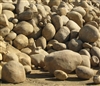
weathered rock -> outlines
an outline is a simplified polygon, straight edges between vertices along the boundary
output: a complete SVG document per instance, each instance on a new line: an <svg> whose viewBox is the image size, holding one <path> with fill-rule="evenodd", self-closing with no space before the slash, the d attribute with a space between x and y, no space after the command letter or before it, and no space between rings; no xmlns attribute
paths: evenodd
<svg viewBox="0 0 100 86"><path fill-rule="evenodd" d="M59 6L62 0L50 0L49 5L50 7L55 6L53 5Z"/></svg>
<svg viewBox="0 0 100 86"><path fill-rule="evenodd" d="M68 78L68 76L64 71L60 70L56 70L54 71L54 75L57 79L62 80L64 80Z"/></svg>
<svg viewBox="0 0 100 86"><path fill-rule="evenodd" d="M60 15L65 15L66 17L67 12L68 12L66 8L67 7L60 7L59 9L58 7L57 13Z"/></svg>
<svg viewBox="0 0 100 86"><path fill-rule="evenodd" d="M92 46L92 45L86 42L84 42L83 45L84 48L90 48L91 50Z"/></svg>
<svg viewBox="0 0 100 86"><path fill-rule="evenodd" d="M39 13L41 14L44 19L47 15L46 11L43 5L39 4L37 4L37 8Z"/></svg>
<svg viewBox="0 0 100 86"><path fill-rule="evenodd" d="M79 33L80 32L76 30L72 30L70 33L70 40L73 39L77 38Z"/></svg>
<svg viewBox="0 0 100 86"><path fill-rule="evenodd" d="M75 30L79 32L80 28L81 29L79 25L75 22L73 20L69 20L66 24L66 25L69 29L70 31Z"/></svg>
<svg viewBox="0 0 100 86"><path fill-rule="evenodd" d="M6 42L4 41L0 41L0 53L6 53L7 51Z"/></svg>
<svg viewBox="0 0 100 86"><path fill-rule="evenodd" d="M8 20L11 21L14 17L14 13L12 11L8 10L3 10L2 13L6 15Z"/></svg>
<svg viewBox="0 0 100 86"><path fill-rule="evenodd" d="M76 74L79 78L84 79L89 79L93 77L94 76L94 72L93 69L92 69L88 67L82 66L78 66L76 69Z"/></svg>
<svg viewBox="0 0 100 86"><path fill-rule="evenodd" d="M73 7L72 11L75 11L79 13L83 16L87 15L86 14L86 12L84 8L80 6L78 6L74 8Z"/></svg>
<svg viewBox="0 0 100 86"><path fill-rule="evenodd" d="M11 3L2 3L2 9L5 10L9 10L13 11L15 8L15 6Z"/></svg>
<svg viewBox="0 0 100 86"><path fill-rule="evenodd" d="M11 31L5 38L5 40L10 41L10 40L14 40L16 38L17 34L15 32Z"/></svg>
<svg viewBox="0 0 100 86"><path fill-rule="evenodd" d="M76 39L71 39L68 44L68 47L69 49L77 52L81 50L82 48L82 44L84 43L80 40Z"/></svg>
<svg viewBox="0 0 100 86"><path fill-rule="evenodd" d="M3 54L3 61L6 62L13 60L18 62L19 60L18 56L14 53L12 53L8 51L6 54Z"/></svg>
<svg viewBox="0 0 100 86"><path fill-rule="evenodd" d="M67 16L63 15L61 16L63 23L63 25L66 25L69 20L69 18Z"/></svg>
<svg viewBox="0 0 100 86"><path fill-rule="evenodd" d="M93 56L97 56L100 60L100 49L97 47L92 47L91 50L91 55Z"/></svg>
<svg viewBox="0 0 100 86"><path fill-rule="evenodd" d="M54 43L52 47L53 47L53 49L58 51L61 50L65 50L67 48L66 44L62 43L61 43L57 42L59 43Z"/></svg>
<svg viewBox="0 0 100 86"><path fill-rule="evenodd" d="M82 57L77 53L70 50L61 50L63 51L58 51L51 53L48 55L47 54L44 60L46 66L49 72L52 73L56 70L61 70L67 73L70 73L75 70L77 66L81 64L82 60Z"/></svg>
<svg viewBox="0 0 100 86"><path fill-rule="evenodd" d="M30 54L32 64L36 66L36 67L40 67L44 68L45 64L44 61L45 55L41 54L32 54L31 56Z"/></svg>
<svg viewBox="0 0 100 86"><path fill-rule="evenodd" d="M28 39L25 35L21 34L20 34L15 38L14 42L14 46L18 49L21 49L28 46Z"/></svg>
<svg viewBox="0 0 100 86"><path fill-rule="evenodd" d="M29 4L28 0L23 0L25 1L21 0L18 0L17 3L16 10L17 14L19 14L23 12L24 12L24 8L25 6L28 7L29 5Z"/></svg>
<svg viewBox="0 0 100 86"><path fill-rule="evenodd" d="M59 30L63 25L63 21L61 17L62 16L56 15L52 15L51 19L54 25L56 30Z"/></svg>
<svg viewBox="0 0 100 86"><path fill-rule="evenodd" d="M18 15L18 19L22 21L27 21L33 18L34 15L33 14L32 10L27 10L23 12Z"/></svg>
<svg viewBox="0 0 100 86"><path fill-rule="evenodd" d="M22 53L20 53L17 55L19 59L19 62L24 65L28 65L31 66L31 60L30 56L26 54L21 52Z"/></svg>
<svg viewBox="0 0 100 86"><path fill-rule="evenodd" d="M9 26L8 19L7 21L7 16L4 14L0 14L0 25L7 26Z"/></svg>
<svg viewBox="0 0 100 86"><path fill-rule="evenodd" d="M21 48L21 52L25 53L29 55L32 53L32 49L31 49L27 47L22 49Z"/></svg>
<svg viewBox="0 0 100 86"><path fill-rule="evenodd" d="M91 58L91 56L89 52L87 52L89 51L85 49L81 49L79 52L79 54L84 55L86 55Z"/></svg>
<svg viewBox="0 0 100 86"><path fill-rule="evenodd" d="M84 26L79 32L79 37L82 41L92 43L90 42L94 42L97 41L100 37L100 33L97 28L92 25L88 24ZM87 33L87 37L86 35ZM84 35L84 33L85 33L85 34Z"/></svg>
<svg viewBox="0 0 100 86"><path fill-rule="evenodd" d="M29 38L31 39L28 39L28 46L31 50L32 49L36 48L35 40L33 38Z"/></svg>
<svg viewBox="0 0 100 86"><path fill-rule="evenodd" d="M75 22L81 27L83 27L83 23L84 21L81 14L75 11L70 11L72 12L68 12L67 15L69 19L74 21Z"/></svg>
<svg viewBox="0 0 100 86"><path fill-rule="evenodd" d="M46 39L47 41L51 40L54 36L56 31L54 26L50 23L46 24L47 25L43 28L42 32L42 34Z"/></svg>
<svg viewBox="0 0 100 86"><path fill-rule="evenodd" d="M63 26L63 27L59 29L57 33L56 33L54 38L59 42L66 42L69 38L70 31L67 27Z"/></svg>
<svg viewBox="0 0 100 86"><path fill-rule="evenodd" d="M34 29L33 30L33 26L29 23L25 21L21 21L23 22L19 22L14 29L14 30L17 34L21 34L28 35L32 33Z"/></svg>
<svg viewBox="0 0 100 86"><path fill-rule="evenodd" d="M33 54L39 54L48 55L48 54L45 50L40 47L36 47L33 51Z"/></svg>
<svg viewBox="0 0 100 86"><path fill-rule="evenodd" d="M2 27L4 28L0 29L0 35L4 37L8 35L10 32L10 28L8 27Z"/></svg>
<svg viewBox="0 0 100 86"><path fill-rule="evenodd" d="M14 61L9 61L9 62L5 64L2 68L2 80L13 83L17 83L24 82L26 78L24 67L22 66L23 65L18 62Z"/></svg>
<svg viewBox="0 0 100 86"><path fill-rule="evenodd" d="M42 35L41 37L36 40L35 42L37 47L40 47L44 49L46 48L46 43L47 45L46 40Z"/></svg>
<svg viewBox="0 0 100 86"><path fill-rule="evenodd" d="M94 67L98 66L100 62L98 57L96 56L92 56L90 60L91 61L91 65Z"/></svg>

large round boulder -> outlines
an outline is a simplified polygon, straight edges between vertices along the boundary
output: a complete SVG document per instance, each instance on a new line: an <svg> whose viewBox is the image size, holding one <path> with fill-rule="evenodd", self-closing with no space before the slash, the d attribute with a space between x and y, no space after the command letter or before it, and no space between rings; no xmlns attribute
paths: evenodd
<svg viewBox="0 0 100 86"><path fill-rule="evenodd" d="M25 72L23 65L16 61L9 61L9 62L5 64L2 68L2 80L12 83L19 83L25 81L26 77Z"/></svg>
<svg viewBox="0 0 100 86"><path fill-rule="evenodd" d="M28 35L32 33L34 29L32 25L29 23L25 21L22 21L18 23L14 29L14 30L17 34L21 34Z"/></svg>
<svg viewBox="0 0 100 86"><path fill-rule="evenodd" d="M88 24L84 26L79 32L79 37L82 41L87 42L91 42L89 43L97 41L100 37L100 33L98 29L92 25ZM84 33L85 33L85 34L84 35Z"/></svg>
<svg viewBox="0 0 100 86"><path fill-rule="evenodd" d="M54 73L55 70L61 70L67 73L70 73L75 70L77 66L81 64L82 60L82 59L81 55L77 53L70 50L61 50L63 51L58 51L51 53L45 57L44 61L47 68L50 73Z"/></svg>

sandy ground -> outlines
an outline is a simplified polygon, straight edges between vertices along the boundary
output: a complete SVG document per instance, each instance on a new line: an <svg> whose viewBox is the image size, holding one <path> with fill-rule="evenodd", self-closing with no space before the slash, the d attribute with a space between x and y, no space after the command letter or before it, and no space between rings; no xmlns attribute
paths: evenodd
<svg viewBox="0 0 100 86"><path fill-rule="evenodd" d="M33 70L30 75L29 73L27 76L26 82L25 80L23 83L15 84L7 83L0 81L1 85L0 83L0 86L94 86L97 84L94 84L92 78L89 80L83 80L78 78L74 73L72 74L68 74L69 78L64 81L57 80L56 78L52 76L47 72L42 71L38 70ZM100 86L100 84L96 85L99 86ZM96 70L95 71L96 73Z"/></svg>

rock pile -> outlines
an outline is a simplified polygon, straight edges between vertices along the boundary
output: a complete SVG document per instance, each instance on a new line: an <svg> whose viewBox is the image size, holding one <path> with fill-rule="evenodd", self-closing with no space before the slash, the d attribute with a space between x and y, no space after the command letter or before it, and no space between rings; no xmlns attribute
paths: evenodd
<svg viewBox="0 0 100 86"><path fill-rule="evenodd" d="M72 73L70 72L76 71L76 75L80 78L85 79L90 79L93 75L94 77L93 81L96 83L100 83L99 76L100 75L97 75L95 77L92 67L95 67L100 66L100 4L96 0L46 0L0 0L0 75L2 80L9 82L16 83L23 82L26 78L25 73L30 73L32 69L30 68L34 65L37 69L39 67L43 68L51 73L55 75L55 77L61 80L64 80L68 78L67 73ZM18 70L15 69L17 68ZM21 79L16 79L19 78Z"/></svg>

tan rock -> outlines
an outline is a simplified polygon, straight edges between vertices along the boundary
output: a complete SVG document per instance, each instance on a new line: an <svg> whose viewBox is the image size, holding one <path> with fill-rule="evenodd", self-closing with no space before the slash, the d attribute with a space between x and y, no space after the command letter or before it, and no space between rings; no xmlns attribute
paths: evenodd
<svg viewBox="0 0 100 86"><path fill-rule="evenodd" d="M46 38L47 41L51 40L54 36L56 31L54 26L50 23L46 24L47 25L43 28L42 32L42 36Z"/></svg>
<svg viewBox="0 0 100 86"><path fill-rule="evenodd" d="M67 73L70 73L75 70L77 66L81 64L82 60L82 59L81 55L77 53L70 50L61 50L63 51L58 51L51 53L48 55L47 54L44 60L45 64L47 68L50 73L54 73L55 70L61 70Z"/></svg>
<svg viewBox="0 0 100 86"><path fill-rule="evenodd" d="M7 26L9 26L8 19L7 21L7 16L4 14L0 14L0 25Z"/></svg>
<svg viewBox="0 0 100 86"><path fill-rule="evenodd" d="M15 8L15 6L11 3L2 3L2 9L5 10L9 10L13 11Z"/></svg>
<svg viewBox="0 0 100 86"><path fill-rule="evenodd" d="M64 26L60 28L57 33L56 33L54 38L59 42L66 42L69 38L70 30L65 26Z"/></svg>
<svg viewBox="0 0 100 86"><path fill-rule="evenodd" d="M2 80L6 80L4 81L12 83L17 83L24 82L26 78L24 67L22 66L23 65L18 62L14 61L9 61L9 62L5 64L2 68Z"/></svg>
<svg viewBox="0 0 100 86"><path fill-rule="evenodd" d="M21 49L27 46L28 46L28 39L25 35L21 34L20 34L15 38L14 43L14 45L17 49Z"/></svg>
<svg viewBox="0 0 100 86"><path fill-rule="evenodd" d="M37 47L40 47L44 49L46 48L46 43L47 45L46 40L42 35L41 37L36 40L36 42L35 42Z"/></svg>
<svg viewBox="0 0 100 86"><path fill-rule="evenodd" d="M68 76L64 71L60 70L55 70L54 72L54 76L58 79L61 80L65 80L69 77Z"/></svg>
<svg viewBox="0 0 100 86"><path fill-rule="evenodd" d="M100 37L100 33L97 28L92 25L88 24L84 26L79 32L79 37L82 41L92 43L90 42L94 42L97 41ZM86 35L87 33L87 37ZM85 34L84 35L84 33L85 33Z"/></svg>
<svg viewBox="0 0 100 86"><path fill-rule="evenodd" d="M7 18L10 22L14 17L14 13L12 11L8 10L3 10L2 13L6 15Z"/></svg>
<svg viewBox="0 0 100 86"><path fill-rule="evenodd" d="M14 29L14 30L17 34L21 34L28 35L32 33L34 29L33 30L33 26L29 23L25 21L21 21L23 22L19 22Z"/></svg>
<svg viewBox="0 0 100 86"><path fill-rule="evenodd" d="M94 72L93 69L92 69L88 67L82 66L78 66L76 69L76 74L79 78L84 79L89 79L93 77L94 76Z"/></svg>

